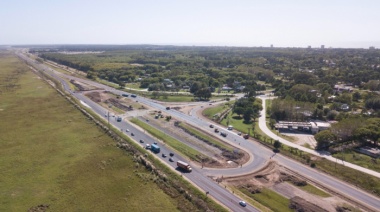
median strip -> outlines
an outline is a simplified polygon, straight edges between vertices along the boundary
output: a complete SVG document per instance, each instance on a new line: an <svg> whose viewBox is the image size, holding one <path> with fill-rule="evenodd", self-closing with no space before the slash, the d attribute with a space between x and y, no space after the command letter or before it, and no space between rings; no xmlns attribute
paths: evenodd
<svg viewBox="0 0 380 212"><path fill-rule="evenodd" d="M194 161L201 162L203 158L204 159L208 157L207 156L190 147L189 147L181 142L174 138L169 136L163 132L156 129L140 120L136 118L132 118L130 121L135 124L144 129L152 135L157 138L161 140L166 144L170 146L187 157Z"/></svg>

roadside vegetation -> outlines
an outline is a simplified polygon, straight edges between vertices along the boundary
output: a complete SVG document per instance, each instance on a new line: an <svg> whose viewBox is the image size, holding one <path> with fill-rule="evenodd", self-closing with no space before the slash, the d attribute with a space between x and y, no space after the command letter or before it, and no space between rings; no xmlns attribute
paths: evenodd
<svg viewBox="0 0 380 212"><path fill-rule="evenodd" d="M171 180L164 183L159 180L153 172L136 162L132 155L115 147L115 141L42 80L15 57L8 53L0 52L0 64L1 70L0 85L0 111L2 118L0 125L0 153L2 157L0 164L0 182L1 197L0 211L15 211L40 210L63 211L118 211L122 210L139 211L194 211L204 208L204 204L213 210L220 211L225 211L203 194L164 166L160 168L166 171ZM187 198L176 189L175 184L198 198ZM161 166L158 162L154 161L157 166Z"/></svg>
<svg viewBox="0 0 380 212"><path fill-rule="evenodd" d="M380 172L380 158L375 158L356 152L351 150L347 150L349 151L340 152L332 155L336 158L341 159L348 162L359 165L360 166Z"/></svg>
<svg viewBox="0 0 380 212"><path fill-rule="evenodd" d="M299 188L311 194L312 194L323 197L330 197L332 196L327 193L319 189L312 185L308 184L304 186L298 186L298 188Z"/></svg>
<svg viewBox="0 0 380 212"><path fill-rule="evenodd" d="M226 104L218 104L217 106L209 107L202 111L203 115L209 118L210 119L215 120L225 111L230 109L230 104L228 103L224 103Z"/></svg>
<svg viewBox="0 0 380 212"><path fill-rule="evenodd" d="M289 209L290 200L284 197L269 189L261 189L260 193L257 193L253 194L246 189L244 188L242 188L238 189L246 195L255 200L261 204L269 208L273 211L278 212L291 212L294 210Z"/></svg>

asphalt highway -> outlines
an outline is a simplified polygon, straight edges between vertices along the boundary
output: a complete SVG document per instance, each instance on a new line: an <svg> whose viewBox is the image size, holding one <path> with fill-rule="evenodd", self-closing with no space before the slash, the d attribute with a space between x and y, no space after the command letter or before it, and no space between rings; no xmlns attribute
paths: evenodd
<svg viewBox="0 0 380 212"><path fill-rule="evenodd" d="M239 198L216 183L207 176L226 176L239 175L253 171L262 168L271 157L281 165L290 169L337 192L362 203L376 211L380 211L380 199L333 177L324 174L316 170L294 161L280 155L274 155L272 151L256 142L250 140L248 141L221 126L216 126L222 131L226 131L229 135L225 138L220 136L223 140L241 148L249 152L253 155L253 160L251 160L240 168L224 169L202 169L190 163L193 168L193 172L189 173L182 173L183 176L205 191L208 191L211 196L231 210L234 211L259 211L248 204L244 209L238 204ZM45 71L48 74L61 82L65 90L69 92L76 98L82 101L100 116L105 118L106 110L80 93L71 91L64 78L69 79L74 79L112 92L116 94L130 94L127 92L120 91L101 84L85 79L78 78L70 76L57 72L42 64L37 64L31 59L20 53L19 57L27 61L37 69ZM204 120L200 117L197 117L194 111L191 116L175 110L166 110L166 107L150 99L139 96L133 99L158 110L165 111L171 115L203 130L214 130L209 128L209 121ZM137 143L141 139L151 143L156 140L124 121L118 122L113 118L109 122L119 129L122 129L124 133L127 128L136 135L132 137ZM176 167L175 162L169 162L167 158L163 158L159 155L155 155L172 167ZM166 153L174 152L163 145L160 145L161 151ZM175 153L175 159L186 160Z"/></svg>

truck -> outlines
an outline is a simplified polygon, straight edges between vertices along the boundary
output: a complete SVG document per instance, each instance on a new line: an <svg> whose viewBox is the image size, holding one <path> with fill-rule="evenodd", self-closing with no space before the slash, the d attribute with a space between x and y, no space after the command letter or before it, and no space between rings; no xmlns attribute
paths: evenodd
<svg viewBox="0 0 380 212"><path fill-rule="evenodd" d="M151 144L151 148L150 146L151 151L156 152L154 153L159 153L160 151L160 147L156 144Z"/></svg>
<svg viewBox="0 0 380 212"><path fill-rule="evenodd" d="M188 172L191 172L192 170L191 166L188 164L182 161L177 161L177 166L182 169Z"/></svg>

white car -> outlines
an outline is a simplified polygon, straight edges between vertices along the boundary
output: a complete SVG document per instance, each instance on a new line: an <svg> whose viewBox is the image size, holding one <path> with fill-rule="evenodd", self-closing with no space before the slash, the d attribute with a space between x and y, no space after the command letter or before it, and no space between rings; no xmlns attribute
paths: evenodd
<svg viewBox="0 0 380 212"><path fill-rule="evenodd" d="M126 132L129 132L129 129L126 129Z"/></svg>

